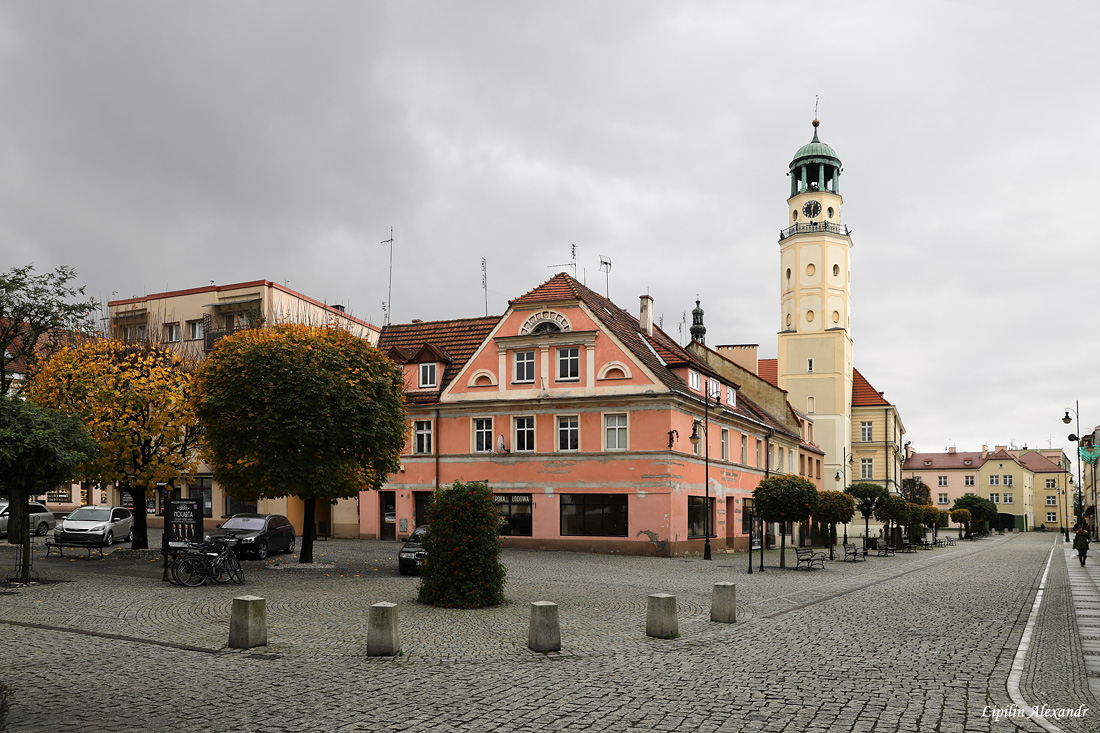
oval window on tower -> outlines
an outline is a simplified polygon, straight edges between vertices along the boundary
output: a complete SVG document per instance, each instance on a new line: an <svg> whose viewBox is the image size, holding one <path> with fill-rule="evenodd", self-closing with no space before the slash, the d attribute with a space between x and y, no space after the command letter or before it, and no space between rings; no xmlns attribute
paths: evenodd
<svg viewBox="0 0 1100 733"><path fill-rule="evenodd" d="M832 219L834 215L834 209L830 206L827 211L827 215L829 219Z"/></svg>
<svg viewBox="0 0 1100 733"><path fill-rule="evenodd" d="M839 265L834 264L833 269L833 275L834 277L839 276L840 271L839 269Z"/></svg>
<svg viewBox="0 0 1100 733"><path fill-rule="evenodd" d="M787 267L786 273L786 277L788 281L790 280L792 273L791 269Z"/></svg>
<svg viewBox="0 0 1100 733"><path fill-rule="evenodd" d="M806 266L806 272L807 276L812 276L816 273L816 268L814 264L811 263Z"/></svg>
<svg viewBox="0 0 1100 733"><path fill-rule="evenodd" d="M840 315L838 311L833 311L832 318L833 323L839 323L840 319Z"/></svg>
<svg viewBox="0 0 1100 733"><path fill-rule="evenodd" d="M790 314L789 313L786 317L786 327L790 327L792 323L792 318Z"/></svg>
<svg viewBox="0 0 1100 733"><path fill-rule="evenodd" d="M807 311L806 318L807 322L813 322L814 318L814 313L811 309L811 311Z"/></svg>

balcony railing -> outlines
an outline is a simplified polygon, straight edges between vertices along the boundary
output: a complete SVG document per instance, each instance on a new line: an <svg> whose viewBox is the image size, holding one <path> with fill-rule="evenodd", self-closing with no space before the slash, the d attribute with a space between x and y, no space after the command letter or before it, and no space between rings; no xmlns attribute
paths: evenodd
<svg viewBox="0 0 1100 733"><path fill-rule="evenodd" d="M849 236L850 233L847 227L829 222L811 222L796 224L780 232L780 241L795 234L806 233L817 233L826 232L845 236Z"/></svg>

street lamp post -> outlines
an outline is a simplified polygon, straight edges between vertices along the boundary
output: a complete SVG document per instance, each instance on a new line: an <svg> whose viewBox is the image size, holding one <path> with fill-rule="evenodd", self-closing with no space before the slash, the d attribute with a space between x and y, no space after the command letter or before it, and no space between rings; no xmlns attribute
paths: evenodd
<svg viewBox="0 0 1100 733"><path fill-rule="evenodd" d="M854 455L847 453L846 449L842 449L842 453L844 454L844 459L842 462L843 475L842 492L847 488L847 464L854 461ZM844 532L843 543L848 545L847 526L847 521L844 524ZM841 481L841 472L837 471L835 478L836 481Z"/></svg>
<svg viewBox="0 0 1100 733"><path fill-rule="evenodd" d="M753 541L754 519L753 515L754 499L750 497L742 499L742 506L743 516L747 511L749 529L748 546L748 574L753 574Z"/></svg>
<svg viewBox="0 0 1100 733"><path fill-rule="evenodd" d="M692 433L689 439L693 447L697 448L700 441L698 430L701 426L703 431L705 460L705 492L704 515L704 534L705 538L703 560L712 560L711 545L709 479L709 407L712 396L709 379L704 384L704 422L693 421Z"/></svg>
<svg viewBox="0 0 1100 733"><path fill-rule="evenodd" d="M1083 478L1081 464L1081 449L1084 439L1081 435L1079 411L1079 401L1075 399L1075 408L1066 407L1064 418L1062 419L1064 424L1069 424L1074 421L1070 416L1071 410L1076 418L1076 426L1077 430L1075 434L1071 433L1068 437L1069 441L1077 443L1078 491L1078 499L1077 503L1083 510L1084 498L1083 493L1084 489L1083 484ZM1096 538L1097 526L1096 518L1094 515L1092 533L1094 538ZM1077 515L1077 524L1080 524L1082 520L1082 515ZM1093 501L1094 508L1096 503L1094 494ZM1093 472L1095 475L1095 468Z"/></svg>

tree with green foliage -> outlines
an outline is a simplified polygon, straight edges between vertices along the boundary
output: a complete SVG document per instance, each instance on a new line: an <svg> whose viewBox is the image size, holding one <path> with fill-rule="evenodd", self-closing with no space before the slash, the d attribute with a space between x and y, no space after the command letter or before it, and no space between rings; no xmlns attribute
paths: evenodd
<svg viewBox="0 0 1100 733"><path fill-rule="evenodd" d="M79 345L62 349L43 365L27 392L34 401L79 419L99 445L99 453L79 466L82 477L106 487L117 483L131 499L135 510L133 549L148 548L146 501L161 484L170 486L192 475L198 466L199 427L190 404L194 366L170 349L147 341L127 342L111 339L89 339Z"/></svg>
<svg viewBox="0 0 1100 733"><path fill-rule="evenodd" d="M33 381L39 366L57 351L81 335L91 334L94 330L93 318L97 305L93 299L83 300L84 288L70 285L77 273L73 268L62 266L48 274L36 275L32 264L22 267L15 267L0 275L0 395L10 394Z"/></svg>
<svg viewBox="0 0 1100 733"><path fill-rule="evenodd" d="M398 469L407 434L403 376L399 367L366 341L341 328L288 323L242 330L219 340L198 373L194 407L204 430L204 457L227 494L251 502L263 497L298 496L304 503L304 526L299 562L311 564L317 501L356 497L360 491L377 489Z"/></svg>
<svg viewBox="0 0 1100 733"><path fill-rule="evenodd" d="M818 507L814 514L815 519L828 526L830 558L831 561L834 556L834 546L836 542L836 523L847 523L853 518L856 506L854 498L850 494L828 490L819 492Z"/></svg>
<svg viewBox="0 0 1100 733"><path fill-rule="evenodd" d="M30 498L54 489L74 478L78 466L96 454L97 446L79 420L15 397L0 394L0 484L9 500L8 543L23 545L22 559L17 574L21 582L30 582L30 529L25 509ZM18 506L25 508L21 513L13 511Z"/></svg>
<svg viewBox="0 0 1100 733"><path fill-rule="evenodd" d="M799 476L785 474L768 477L759 483L754 491L754 506L757 514L763 517L764 521L782 523L804 521L814 514L818 506L819 497L817 489L813 483ZM780 567L785 569L785 533L780 529L781 541Z"/></svg>
<svg viewBox="0 0 1100 733"><path fill-rule="evenodd" d="M966 527L966 537L971 538L975 531L983 530L987 531L998 518L997 506L991 501L973 494L966 494L956 499L952 507L952 511L959 509L967 509L972 516Z"/></svg>
<svg viewBox="0 0 1100 733"><path fill-rule="evenodd" d="M891 525L904 525L908 523L910 515L910 504L900 495L889 494L879 502L874 514L876 519L884 525L884 537L891 538Z"/></svg>
<svg viewBox="0 0 1100 733"><path fill-rule="evenodd" d="M910 503L923 506L931 504L931 490L920 477L904 478L901 483L900 491L902 496Z"/></svg>
<svg viewBox="0 0 1100 733"><path fill-rule="evenodd" d="M938 529L947 527L947 522L948 518L946 513L934 506L930 505L921 507L923 525L933 528L933 538L938 537Z"/></svg>
<svg viewBox="0 0 1100 733"><path fill-rule="evenodd" d="M888 495L887 489L876 484L862 482L849 485L845 492L853 497L856 503L856 508L865 520L864 548L866 551L869 532L869 521L878 506Z"/></svg>
<svg viewBox="0 0 1100 733"><path fill-rule="evenodd" d="M970 532L970 523L972 520L972 514L968 509L960 508L958 509L952 509L949 514L951 520L960 525L959 530L959 539L963 538L964 527L968 537Z"/></svg>
<svg viewBox="0 0 1100 733"><path fill-rule="evenodd" d="M500 513L496 507L491 489L483 482L455 483L436 491L428 508L429 529L423 541L427 555L425 564L421 568L418 601L432 605L453 608L480 608L503 604L506 571L500 560Z"/></svg>

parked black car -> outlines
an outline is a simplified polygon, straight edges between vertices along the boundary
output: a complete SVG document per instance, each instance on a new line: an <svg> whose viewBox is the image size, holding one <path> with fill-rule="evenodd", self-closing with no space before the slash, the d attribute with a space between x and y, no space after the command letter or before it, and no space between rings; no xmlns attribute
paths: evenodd
<svg viewBox="0 0 1100 733"><path fill-rule="evenodd" d="M424 564L427 554L422 544L423 539L428 530L428 526L424 525L416 528L399 551L398 566L401 575L418 575L420 566Z"/></svg>
<svg viewBox="0 0 1100 733"><path fill-rule="evenodd" d="M285 516L243 513L237 514L218 526L217 530L206 535L206 540L220 539L231 536L238 539L239 543L236 547L238 552L251 554L260 559L266 558L269 553L283 551L289 553L294 552L296 540L294 527Z"/></svg>

